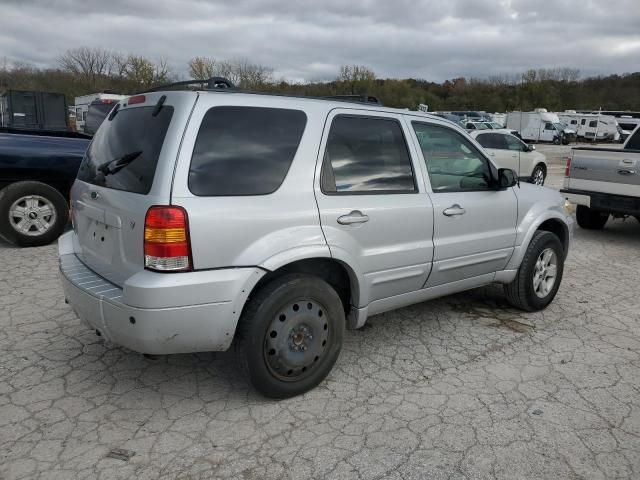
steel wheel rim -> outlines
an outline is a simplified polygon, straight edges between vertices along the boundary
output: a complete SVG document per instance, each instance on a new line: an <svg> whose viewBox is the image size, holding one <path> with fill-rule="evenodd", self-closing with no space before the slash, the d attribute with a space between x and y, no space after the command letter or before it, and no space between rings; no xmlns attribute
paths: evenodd
<svg viewBox="0 0 640 480"><path fill-rule="evenodd" d="M304 298L289 303L279 310L272 320L265 334L263 351L266 365L270 371L275 377L285 381L298 381L309 376L327 353L331 333L325 307L315 299Z"/></svg>
<svg viewBox="0 0 640 480"><path fill-rule="evenodd" d="M44 197L37 195L29 195L20 198L14 202L9 209L9 223L18 233L28 236L39 236L44 234L50 230L56 222L57 216L56 210L51 201Z"/></svg>
<svg viewBox="0 0 640 480"><path fill-rule="evenodd" d="M544 183L544 174L542 170L541 169L537 169L534 173L534 183L537 185L542 186Z"/></svg>
<svg viewBox="0 0 640 480"><path fill-rule="evenodd" d="M542 298L547 297L552 290L557 280L557 272L558 264L556 252L551 248L547 248L541 252L534 266L533 281L533 288L537 297Z"/></svg>

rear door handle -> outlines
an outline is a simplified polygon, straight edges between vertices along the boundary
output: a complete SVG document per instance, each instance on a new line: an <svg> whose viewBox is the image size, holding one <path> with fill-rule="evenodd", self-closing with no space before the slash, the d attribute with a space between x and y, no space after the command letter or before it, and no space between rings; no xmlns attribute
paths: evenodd
<svg viewBox="0 0 640 480"><path fill-rule="evenodd" d="M349 214L338 217L337 222L342 225L347 225L364 223L369 221L369 216L364 214L358 210L353 210Z"/></svg>
<svg viewBox="0 0 640 480"><path fill-rule="evenodd" d="M462 215L466 213L466 210L459 205L455 204L450 207L442 211L445 216L455 216Z"/></svg>
<svg viewBox="0 0 640 480"><path fill-rule="evenodd" d="M635 170L625 169L620 169L619 171L618 169L618 174L625 175L632 175L636 173Z"/></svg>

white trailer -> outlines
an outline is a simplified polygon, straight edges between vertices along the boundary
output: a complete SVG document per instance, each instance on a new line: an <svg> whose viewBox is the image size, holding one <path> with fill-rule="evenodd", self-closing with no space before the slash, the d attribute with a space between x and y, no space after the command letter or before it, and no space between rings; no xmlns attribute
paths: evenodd
<svg viewBox="0 0 640 480"><path fill-rule="evenodd" d="M572 129L575 130L578 137L588 140L603 141L618 141L620 138L616 118L610 115L604 115L597 113L578 113L573 110L567 110L557 114L561 121L566 124Z"/></svg>
<svg viewBox="0 0 640 480"><path fill-rule="evenodd" d="M531 112L511 112L507 113L506 125L507 129L515 130L519 131L523 140L527 141L542 142L567 143L575 133L560 122L559 116L541 108Z"/></svg>
<svg viewBox="0 0 640 480"><path fill-rule="evenodd" d="M89 106L93 101L97 100L118 101L127 97L126 95L123 95L111 93L96 93L75 97L75 105L72 107L75 112L76 122L76 130L80 132L84 132L84 127Z"/></svg>

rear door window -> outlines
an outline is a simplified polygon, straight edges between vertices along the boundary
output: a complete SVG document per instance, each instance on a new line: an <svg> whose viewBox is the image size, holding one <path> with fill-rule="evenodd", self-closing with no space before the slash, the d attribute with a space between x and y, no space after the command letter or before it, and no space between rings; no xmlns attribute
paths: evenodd
<svg viewBox="0 0 640 480"><path fill-rule="evenodd" d="M417 192L411 161L400 123L396 119L372 117L339 115L335 117L332 123L326 146L321 180L323 192L329 194L375 194L410 193Z"/></svg>
<svg viewBox="0 0 640 480"><path fill-rule="evenodd" d="M189 172L188 185L190 191L196 196L222 196L263 195L275 192L284 180L299 146L305 127L307 118L305 113L299 110L273 108L222 106L210 108L205 115L200 126L193 153Z"/></svg>
<svg viewBox="0 0 640 480"><path fill-rule="evenodd" d="M508 147L503 135L494 133L489 133L485 134L477 135L476 139L483 147L491 149L507 149Z"/></svg>
<svg viewBox="0 0 640 480"><path fill-rule="evenodd" d="M111 120L106 120L93 138L78 173L78 179L96 185L108 188L142 194L148 194L152 185L159 156L174 111L172 106L165 106L153 117L154 106L121 109Z"/></svg>

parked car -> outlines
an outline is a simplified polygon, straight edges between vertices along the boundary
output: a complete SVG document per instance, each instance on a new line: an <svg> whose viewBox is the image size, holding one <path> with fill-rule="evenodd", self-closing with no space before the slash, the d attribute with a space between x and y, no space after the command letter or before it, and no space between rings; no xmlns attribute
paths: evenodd
<svg viewBox="0 0 640 480"><path fill-rule="evenodd" d="M163 91L141 94L119 103L94 136L71 192L73 230L59 238L61 279L67 301L82 320L112 342L142 353L159 354L225 350L234 344L239 361L254 386L267 397L290 397L314 388L330 372L341 350L345 327L362 328L368 316L494 282L505 285L507 301L526 312L544 309L556 296L571 238L572 221L564 209L564 199L557 191L517 183L516 173L499 167L463 129L437 116L368 104L238 92L231 88L193 91Z"/></svg>
<svg viewBox="0 0 640 480"><path fill-rule="evenodd" d="M470 131L477 130L487 130L493 128L488 125L487 126L487 122L481 121L472 121L462 120L460 124L464 126L464 128Z"/></svg>
<svg viewBox="0 0 640 480"><path fill-rule="evenodd" d="M548 169L545 155L535 151L535 146L527 144L507 131L503 130L487 130L483 131L472 131L471 135L478 143L484 147L499 168L509 168L516 171L520 179L540 186L544 185Z"/></svg>
<svg viewBox="0 0 640 480"><path fill-rule="evenodd" d="M68 204L69 192L77 174L80 163L90 141L87 137L73 132L56 132L7 129L0 129L0 235L6 240L19 246L37 246L47 244L57 239L68 223Z"/></svg>
<svg viewBox="0 0 640 480"><path fill-rule="evenodd" d="M115 93L111 91L107 91L75 97L75 103L73 108L76 119L76 130L80 132L86 133L93 135L103 120L117 101L122 100L128 96ZM89 126L90 130L85 130L85 124L88 118L92 119Z"/></svg>
<svg viewBox="0 0 640 480"><path fill-rule="evenodd" d="M573 148L566 165L564 185L561 191L569 201L577 205L576 216L578 225L586 229L603 229L610 216L618 218L633 216L640 221L640 126L626 141L622 149L614 148L579 147Z"/></svg>

